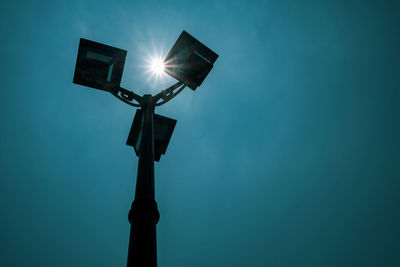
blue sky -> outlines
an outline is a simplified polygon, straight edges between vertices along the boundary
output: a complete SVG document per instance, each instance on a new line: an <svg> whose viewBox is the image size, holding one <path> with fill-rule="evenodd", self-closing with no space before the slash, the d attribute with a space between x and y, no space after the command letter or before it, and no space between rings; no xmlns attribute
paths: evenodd
<svg viewBox="0 0 400 267"><path fill-rule="evenodd" d="M1 63L0 200L0 266L122 266L126 264L129 230L127 216L133 196L137 169L137 158L132 148L125 145L135 110L105 92L72 84L79 39L84 38L129 50L121 85L140 94L155 93L175 82L171 77L158 82L150 78L144 67L148 56L166 53L184 29L220 55L209 76L195 92L186 89L172 101L155 112L178 120L166 154L156 165L156 195L161 215L158 230L158 266L400 266L399 165L399 84L400 40L398 32L400 6L397 1L153 1L72 1L3 1L0 5Z"/></svg>

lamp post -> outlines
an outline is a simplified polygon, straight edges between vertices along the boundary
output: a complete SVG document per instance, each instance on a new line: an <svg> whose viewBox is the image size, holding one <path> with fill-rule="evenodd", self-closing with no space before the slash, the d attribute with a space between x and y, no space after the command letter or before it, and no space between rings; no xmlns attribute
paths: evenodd
<svg viewBox="0 0 400 267"><path fill-rule="evenodd" d="M159 214L155 197L154 174L154 141L153 122L154 110L153 97L150 95L144 95L142 99L141 107L143 115L143 120L142 135L139 153L139 159L135 197L128 217L131 225L128 254L127 266L157 266L156 248L156 225L159 219Z"/></svg>
<svg viewBox="0 0 400 267"><path fill-rule="evenodd" d="M129 105L140 108L136 112L128 138L127 145L133 146L139 159L135 195L128 217L131 224L128 252L127 266L144 267L157 267L157 255L156 226L160 216L155 198L154 161L160 161L161 154L165 154L170 139L177 121L154 113L155 107L164 104L169 101L182 91L186 86L194 90L201 84L211 70L218 55L205 46L184 30L167 55L164 61L164 71L178 80L178 82L154 96L147 94L140 96L120 86L125 59L127 51L84 39L80 40L77 60L73 82L85 86L110 92L116 97Z"/></svg>

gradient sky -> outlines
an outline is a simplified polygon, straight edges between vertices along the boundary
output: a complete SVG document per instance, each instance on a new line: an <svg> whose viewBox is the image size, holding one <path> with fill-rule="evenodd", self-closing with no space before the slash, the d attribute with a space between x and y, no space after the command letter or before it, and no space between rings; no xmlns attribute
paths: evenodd
<svg viewBox="0 0 400 267"><path fill-rule="evenodd" d="M71 83L80 37L128 50L121 86L139 93L157 93L175 81L171 78L158 81L150 78L144 66L148 57L156 54L165 55L184 29L220 55L209 76L195 92L186 89L170 103L157 109L157 113L178 120L166 154L156 165L156 196L162 216L157 228L159 267L236 266L394 266L400 266L400 196L399 113L400 66L399 1L117 1L5 1L0 4L1 61L0 120L0 266L125 266L128 246L129 224L127 216L134 193L138 160L132 148L125 145L135 110L110 94Z"/></svg>

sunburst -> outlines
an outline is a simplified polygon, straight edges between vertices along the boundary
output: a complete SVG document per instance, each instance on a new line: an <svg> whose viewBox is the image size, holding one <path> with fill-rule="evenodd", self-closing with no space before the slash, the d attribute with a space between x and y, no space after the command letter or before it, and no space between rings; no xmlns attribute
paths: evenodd
<svg viewBox="0 0 400 267"><path fill-rule="evenodd" d="M163 58L159 58L155 57L150 59L150 68L152 73L156 76L161 76L164 72L164 63L162 59Z"/></svg>

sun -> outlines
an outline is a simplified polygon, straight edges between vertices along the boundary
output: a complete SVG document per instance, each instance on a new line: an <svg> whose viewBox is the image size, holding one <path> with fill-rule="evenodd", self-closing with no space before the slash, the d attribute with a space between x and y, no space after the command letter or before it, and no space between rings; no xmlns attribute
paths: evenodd
<svg viewBox="0 0 400 267"><path fill-rule="evenodd" d="M139 56L140 60L140 64L138 65L142 70L141 74L142 74L146 81L146 86L148 86L153 90L159 90L163 87L168 85L171 80L166 71L168 67L165 61L166 50L164 46L161 44L165 43L161 40L157 42L152 41L144 45L139 47L141 51Z"/></svg>
<svg viewBox="0 0 400 267"><path fill-rule="evenodd" d="M160 58L153 58L151 59L150 68L151 70L154 75L159 76L163 74L164 70L164 63L162 59Z"/></svg>
<svg viewBox="0 0 400 267"><path fill-rule="evenodd" d="M148 77L149 80L152 80L156 82L160 82L165 79L166 74L165 73L165 66L163 57L154 53L153 56L149 56L147 57L146 72L149 76Z"/></svg>

